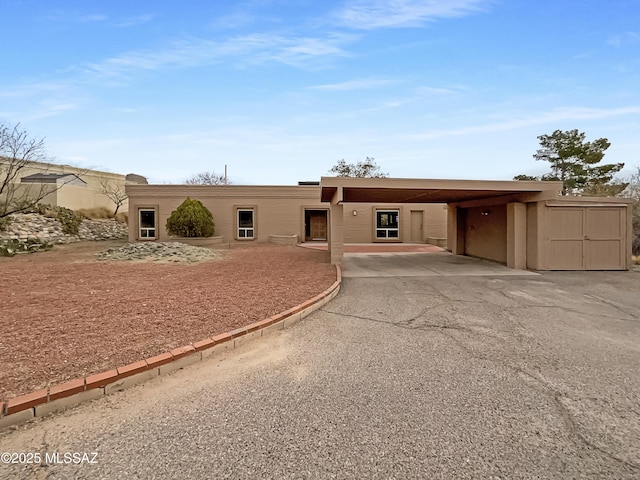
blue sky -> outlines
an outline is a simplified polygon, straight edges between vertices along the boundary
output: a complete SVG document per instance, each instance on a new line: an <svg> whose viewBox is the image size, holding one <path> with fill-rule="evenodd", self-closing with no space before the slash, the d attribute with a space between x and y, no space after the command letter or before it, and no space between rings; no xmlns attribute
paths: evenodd
<svg viewBox="0 0 640 480"><path fill-rule="evenodd" d="M604 162L626 162L626 173L640 163L640 3L636 0L324 0L175 1L121 0L0 0L0 61L0 122L19 123L34 136L46 137L47 150L58 162L121 173L140 173L156 183L179 183L195 172L228 170L231 182L238 184L294 184L299 180L319 180L340 158L352 163L372 156L392 177L510 179L518 173L537 174L545 172L545 165L533 159L539 135L577 128L593 139L606 136L612 143Z"/></svg>

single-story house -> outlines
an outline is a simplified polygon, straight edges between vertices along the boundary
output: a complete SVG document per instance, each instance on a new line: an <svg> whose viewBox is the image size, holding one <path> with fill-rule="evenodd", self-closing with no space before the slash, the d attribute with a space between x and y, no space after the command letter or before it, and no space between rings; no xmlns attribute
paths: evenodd
<svg viewBox="0 0 640 480"><path fill-rule="evenodd" d="M469 255L499 262L516 269L555 270L627 270L631 264L631 209L629 200L606 198L561 197L561 182L542 182L323 177L320 182L302 182L298 186L184 185L126 185L129 198L129 241L169 241L165 226L167 218L187 197L198 199L213 213L217 235L223 243L262 242L289 239L293 242L328 241L332 263L341 263L344 243L438 243L457 255Z"/></svg>
<svg viewBox="0 0 640 480"><path fill-rule="evenodd" d="M287 239L292 243L311 241L327 242L329 238L330 203L321 201L321 188L318 182L302 182L297 186L187 185L128 185L126 189L129 199L129 241L150 240L166 241L170 239L165 227L168 216L188 197L200 200L213 214L215 225L215 236L225 243L281 241ZM345 228L344 237L347 243L397 242L424 243L428 241L445 242L447 213L445 204L421 203L398 205L389 205L382 203L352 204L343 212Z"/></svg>

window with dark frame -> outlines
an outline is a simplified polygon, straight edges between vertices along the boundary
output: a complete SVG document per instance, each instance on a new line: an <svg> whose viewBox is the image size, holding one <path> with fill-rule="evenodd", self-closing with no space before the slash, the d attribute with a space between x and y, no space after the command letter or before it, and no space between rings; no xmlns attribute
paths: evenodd
<svg viewBox="0 0 640 480"><path fill-rule="evenodd" d="M139 209L139 238L144 239L156 239L156 225L155 221L156 213L154 209Z"/></svg>
<svg viewBox="0 0 640 480"><path fill-rule="evenodd" d="M254 239L254 209L237 209L237 216L238 238L243 239Z"/></svg>
<svg viewBox="0 0 640 480"><path fill-rule="evenodd" d="M395 239L399 238L399 210L376 210L376 238L381 239Z"/></svg>

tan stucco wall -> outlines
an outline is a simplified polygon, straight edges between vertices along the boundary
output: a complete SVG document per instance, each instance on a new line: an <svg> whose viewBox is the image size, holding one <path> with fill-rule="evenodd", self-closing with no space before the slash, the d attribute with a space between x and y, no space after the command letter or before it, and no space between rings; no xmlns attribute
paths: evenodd
<svg viewBox="0 0 640 480"><path fill-rule="evenodd" d="M407 243L411 241L411 211L418 211L422 213L422 238L418 243L425 243L428 237L439 238L447 238L447 215L446 206L442 204L381 204L359 203L344 203L344 243L402 242ZM399 222L399 239L383 240L375 238L375 215L377 210L398 210L400 215Z"/></svg>
<svg viewBox="0 0 640 480"><path fill-rule="evenodd" d="M489 207L475 207L466 209L465 234L465 253L469 255L493 260L504 263L507 263L507 210L506 205L494 205ZM483 213L488 213L488 215L483 215Z"/></svg>
<svg viewBox="0 0 640 480"><path fill-rule="evenodd" d="M540 269L540 262L542 243L541 234L539 226L540 220L539 221L540 215L539 210L542 208L543 202L532 202L527 204L527 216L526 220L527 238L527 246L526 244L527 258L526 265L528 269Z"/></svg>
<svg viewBox="0 0 640 480"><path fill-rule="evenodd" d="M224 242L245 242L236 238L236 208L255 208L254 218L255 236L254 241L267 242L270 235L298 235L298 241L304 241L304 209L329 211L330 204L320 202L320 186L240 186L236 185L218 186L154 185L127 185L129 197L129 237L132 242L138 240L138 209L143 208L157 209L158 240L165 241L169 239L165 229L167 218L188 196L201 201L212 212L216 226L215 236L224 236ZM382 208L400 210L400 241L407 241L410 237L410 211L424 211L423 242L429 237L446 238L446 211L441 204L382 205L374 204L343 204L344 243L370 243L375 241L375 209Z"/></svg>
<svg viewBox="0 0 640 480"><path fill-rule="evenodd" d="M76 210L103 207L115 209L114 203L102 193L102 182L106 183L111 188L119 188L124 189L125 183L125 175L82 168L62 164L33 162L23 168L20 172L16 187L18 193L25 188L40 189L41 184L33 184L29 187L20 182L20 178L39 173L60 174L74 174L86 183L86 186L64 185L60 187L53 184L44 184L44 188L52 192L40 202L42 203L65 207ZM125 201L124 205L120 207L120 211L127 211L129 204ZM0 158L0 162L5 161Z"/></svg>
<svg viewBox="0 0 640 480"><path fill-rule="evenodd" d="M157 212L158 240L165 241L169 239L165 228L166 222L171 213L188 197L199 200L212 212L215 224L215 236L222 236L225 242L268 241L270 235L297 235L300 239L304 234L304 208L315 209L328 209L328 205L322 205L319 201L319 187L309 186L197 186L175 185L145 185L143 186L126 186L129 197L129 236L131 241L137 240L139 219L138 212L140 208L154 208ZM237 239L236 218L238 208L254 208L254 240Z"/></svg>

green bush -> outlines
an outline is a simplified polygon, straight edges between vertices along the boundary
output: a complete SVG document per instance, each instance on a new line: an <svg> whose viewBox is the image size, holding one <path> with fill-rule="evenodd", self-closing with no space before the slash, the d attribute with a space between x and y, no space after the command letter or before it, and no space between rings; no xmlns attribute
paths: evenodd
<svg viewBox="0 0 640 480"><path fill-rule="evenodd" d="M37 213L45 217L57 219L60 224L61 222L63 233L70 235L78 235L79 227L85 217L80 213L62 206L55 206L48 204L38 204L31 209L26 213Z"/></svg>
<svg viewBox="0 0 640 480"><path fill-rule="evenodd" d="M74 235L78 234L80 224L82 223L83 219L82 215L70 209L63 207L57 207L57 219L62 225L62 230L64 234Z"/></svg>
<svg viewBox="0 0 640 480"><path fill-rule="evenodd" d="M34 253L40 251L49 250L54 246L45 240L40 239L36 237L29 237L27 240L23 241L13 239L0 244L0 257L11 257L19 253Z"/></svg>
<svg viewBox="0 0 640 480"><path fill-rule="evenodd" d="M214 232L214 222L212 214L199 200L193 200L187 197L185 201L175 210L171 214L166 223L166 228L169 235L185 237L206 237L213 236Z"/></svg>

